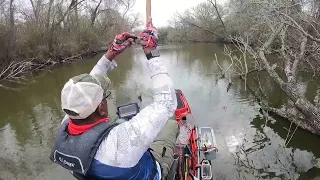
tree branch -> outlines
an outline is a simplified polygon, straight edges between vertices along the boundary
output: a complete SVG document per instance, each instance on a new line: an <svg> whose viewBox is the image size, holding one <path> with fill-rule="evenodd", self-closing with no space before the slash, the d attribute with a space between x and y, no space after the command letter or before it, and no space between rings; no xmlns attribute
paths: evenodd
<svg viewBox="0 0 320 180"><path fill-rule="evenodd" d="M259 51L259 56L266 68L266 69L270 75L280 87L285 88L286 88L286 84L285 83L275 71L270 65L268 61L265 56L265 52L269 47L275 39L277 35L281 32L284 27L284 23L282 23L278 29L270 35L269 39L264 43L262 47Z"/></svg>
<svg viewBox="0 0 320 180"><path fill-rule="evenodd" d="M319 109L320 105L320 90L319 88L316 92L316 95L314 99L314 103Z"/></svg>
<svg viewBox="0 0 320 180"><path fill-rule="evenodd" d="M310 125L308 121L304 119L299 118L298 119L296 115L292 114L288 111L283 110L281 109L269 107L263 107L264 109L273 113L284 118L289 120L289 121L294 123L298 125L298 126L303 128L304 129L308 130L313 133L315 134L319 134L314 127Z"/></svg>
<svg viewBox="0 0 320 180"><path fill-rule="evenodd" d="M284 16L292 22L295 26L292 27L294 27L300 31L306 36L310 39L317 42L320 42L320 39L315 37L314 37L305 31L293 18L286 14L281 12L279 12L280 14Z"/></svg>
<svg viewBox="0 0 320 180"><path fill-rule="evenodd" d="M215 32L200 26L196 24L190 22L181 17L180 18L181 20L190 25L198 28L210 33L215 35L220 38L223 38Z"/></svg>
<svg viewBox="0 0 320 180"><path fill-rule="evenodd" d="M77 0L72 0L66 11L65 11L61 17L57 22L53 28L55 28L59 26L64 20L66 16L70 13L71 13L71 11L81 3L85 1L86 0L82 0L78 2L75 1Z"/></svg>
<svg viewBox="0 0 320 180"><path fill-rule="evenodd" d="M30 0L30 2L32 6L34 13L35 19L38 20L38 18L37 13L38 15L37 10L34 4L33 0Z"/></svg>
<svg viewBox="0 0 320 180"><path fill-rule="evenodd" d="M281 31L279 35L281 40L281 47L280 52L281 54L284 58L284 71L287 78L289 79L289 77L291 73L291 60L287 54L286 51L285 44L286 32L288 27L289 26L285 25L284 29Z"/></svg>
<svg viewBox="0 0 320 180"><path fill-rule="evenodd" d="M4 0L0 0L0 6L2 6L2 4L6 1Z"/></svg>
<svg viewBox="0 0 320 180"><path fill-rule="evenodd" d="M306 36L304 36L300 45L300 54L296 57L292 67L293 79L296 79L297 72L297 68L300 62L304 56L306 51L306 45L308 40Z"/></svg>
<svg viewBox="0 0 320 180"><path fill-rule="evenodd" d="M93 11L92 10L91 17L91 27L93 27L97 16L98 14L98 10L102 2L102 0L99 1L99 2Z"/></svg>
<svg viewBox="0 0 320 180"><path fill-rule="evenodd" d="M221 16L221 15L217 7L217 3L216 0L215 1L215 2L214 4L212 0L208 0L213 6L215 9L217 13L219 19L223 27L225 34L226 32L226 28Z"/></svg>

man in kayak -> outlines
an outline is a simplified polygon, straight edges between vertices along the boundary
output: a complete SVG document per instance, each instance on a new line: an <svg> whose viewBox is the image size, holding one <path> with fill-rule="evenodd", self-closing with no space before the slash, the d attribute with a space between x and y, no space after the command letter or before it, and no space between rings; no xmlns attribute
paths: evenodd
<svg viewBox="0 0 320 180"><path fill-rule="evenodd" d="M54 162L67 169L72 172L75 177L79 179L103 179L114 180L137 179L159 179L166 176L173 162L174 147L178 132L178 126L176 122L172 120L168 120L173 114L177 106L176 96L172 81L168 73L167 69L163 66L157 46L158 41L157 30L150 22L140 36L142 46L147 58L146 62L153 84L154 96L154 102L146 107L130 120L119 124L109 122L108 115L107 99L110 94L110 82L106 75L110 70L114 69L117 65L113 59L119 54L132 45L133 41L136 37L128 33L124 33L117 36L107 52L98 62L89 74L84 74L71 78L64 86L61 93L62 108L68 117L62 124L60 129L50 158Z"/></svg>

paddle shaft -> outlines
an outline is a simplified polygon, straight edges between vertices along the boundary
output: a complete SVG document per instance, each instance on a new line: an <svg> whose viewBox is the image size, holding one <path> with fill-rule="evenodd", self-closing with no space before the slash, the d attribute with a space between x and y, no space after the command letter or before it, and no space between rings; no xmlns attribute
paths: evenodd
<svg viewBox="0 0 320 180"><path fill-rule="evenodd" d="M146 25L148 23L149 19L151 16L151 0L146 0Z"/></svg>

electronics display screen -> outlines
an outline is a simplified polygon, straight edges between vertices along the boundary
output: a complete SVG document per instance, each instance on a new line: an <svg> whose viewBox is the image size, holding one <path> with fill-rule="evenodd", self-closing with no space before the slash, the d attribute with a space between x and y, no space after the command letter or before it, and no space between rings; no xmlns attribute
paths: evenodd
<svg viewBox="0 0 320 180"><path fill-rule="evenodd" d="M118 112L119 118L131 118L136 115L139 111L139 105L138 107L137 103L133 103L131 104L130 104L118 107Z"/></svg>

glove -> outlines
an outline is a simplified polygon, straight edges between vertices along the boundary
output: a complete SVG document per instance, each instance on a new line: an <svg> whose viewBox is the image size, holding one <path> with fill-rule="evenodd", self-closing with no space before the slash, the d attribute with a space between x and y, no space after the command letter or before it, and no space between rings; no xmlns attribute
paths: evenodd
<svg viewBox="0 0 320 180"><path fill-rule="evenodd" d="M115 56L119 55L122 52L127 48L134 44L134 40L138 38L134 35L127 32L123 32L125 33L120 34L115 37L114 41L111 45L109 49L110 52Z"/></svg>
<svg viewBox="0 0 320 180"><path fill-rule="evenodd" d="M153 49L157 47L158 43L158 32L156 28L152 25L152 22L149 22L147 26L139 36L141 41L140 42L142 46L144 49L148 47L154 48Z"/></svg>

